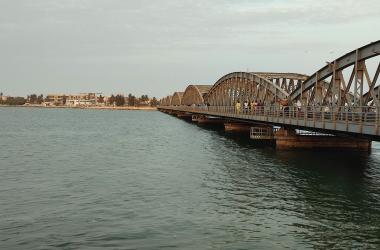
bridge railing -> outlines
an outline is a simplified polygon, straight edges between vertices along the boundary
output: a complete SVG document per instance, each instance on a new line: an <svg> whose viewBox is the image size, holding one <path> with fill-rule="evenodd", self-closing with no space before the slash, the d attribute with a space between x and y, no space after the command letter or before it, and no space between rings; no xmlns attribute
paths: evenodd
<svg viewBox="0 0 380 250"><path fill-rule="evenodd" d="M182 111L204 113L211 113L237 116L244 118L254 119L256 117L265 117L274 118L278 121L290 119L324 122L340 122L371 125L376 126L380 126L380 107L370 107L366 106L360 107L352 107L344 106L340 107L324 106L307 106L303 107L287 106L260 106L245 108L238 108L231 106L194 106L196 107L188 106L164 106L160 108Z"/></svg>

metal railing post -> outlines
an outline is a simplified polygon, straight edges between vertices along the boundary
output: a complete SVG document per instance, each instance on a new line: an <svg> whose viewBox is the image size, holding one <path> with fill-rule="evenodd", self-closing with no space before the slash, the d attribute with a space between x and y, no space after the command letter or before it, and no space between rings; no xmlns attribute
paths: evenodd
<svg viewBox="0 0 380 250"><path fill-rule="evenodd" d="M322 108L322 112L321 110L322 114L321 118L322 126L324 129L325 127L325 111L323 106Z"/></svg>
<svg viewBox="0 0 380 250"><path fill-rule="evenodd" d="M376 135L379 135L379 106L376 106L376 119L375 117L376 121L375 130Z"/></svg>

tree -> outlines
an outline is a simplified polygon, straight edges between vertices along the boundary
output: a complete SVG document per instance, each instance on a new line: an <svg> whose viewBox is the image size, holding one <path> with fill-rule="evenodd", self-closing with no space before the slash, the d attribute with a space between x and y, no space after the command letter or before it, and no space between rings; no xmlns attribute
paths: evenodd
<svg viewBox="0 0 380 250"><path fill-rule="evenodd" d="M114 105L115 101L115 96L113 94L107 99L109 100L107 100L109 105Z"/></svg>
<svg viewBox="0 0 380 250"><path fill-rule="evenodd" d="M62 102L63 105L65 105L67 100L67 96L65 95L63 95Z"/></svg>
<svg viewBox="0 0 380 250"><path fill-rule="evenodd" d="M101 94L98 98L97 102L100 103L104 103L104 98Z"/></svg>
<svg viewBox="0 0 380 250"><path fill-rule="evenodd" d="M8 97L6 101L3 102L4 104L9 105L24 105L26 103L26 99L23 97Z"/></svg>
<svg viewBox="0 0 380 250"><path fill-rule="evenodd" d="M125 104L125 99L123 95L116 95L115 100L116 106L124 106Z"/></svg>
<svg viewBox="0 0 380 250"><path fill-rule="evenodd" d="M43 96L41 93L37 98L37 104L41 104L44 100Z"/></svg>
<svg viewBox="0 0 380 250"><path fill-rule="evenodd" d="M143 102L145 102L149 100L149 99L148 95L143 95L140 97L140 101Z"/></svg>
<svg viewBox="0 0 380 250"><path fill-rule="evenodd" d="M157 97L153 97L150 103L151 106L154 107L159 105L159 101L155 98Z"/></svg>
<svg viewBox="0 0 380 250"><path fill-rule="evenodd" d="M27 97L29 98L27 98L29 103L32 104L36 104L37 102L37 95L35 94L31 94L31 95Z"/></svg>
<svg viewBox="0 0 380 250"><path fill-rule="evenodd" d="M136 97L134 95L130 94L128 96L128 106L135 106L136 104Z"/></svg>

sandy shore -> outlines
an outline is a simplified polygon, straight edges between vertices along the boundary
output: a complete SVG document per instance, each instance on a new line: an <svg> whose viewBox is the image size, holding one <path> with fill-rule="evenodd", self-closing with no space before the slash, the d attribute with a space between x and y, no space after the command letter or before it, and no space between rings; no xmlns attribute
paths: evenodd
<svg viewBox="0 0 380 250"><path fill-rule="evenodd" d="M35 108L60 108L79 109L86 109L105 110L134 110L139 111L137 110L148 111L154 111L158 109L155 107L141 107L121 106L114 106L116 107L110 106L90 106L86 107L84 106L80 107L60 106L53 106L33 105L0 105L0 107L16 107Z"/></svg>

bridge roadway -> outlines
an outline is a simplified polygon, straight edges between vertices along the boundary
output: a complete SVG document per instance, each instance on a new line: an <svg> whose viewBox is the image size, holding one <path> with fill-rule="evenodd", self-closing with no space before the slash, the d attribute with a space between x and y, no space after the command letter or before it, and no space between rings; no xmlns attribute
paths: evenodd
<svg viewBox="0 0 380 250"><path fill-rule="evenodd" d="M374 141L380 141L380 133L379 129L380 123L380 119L378 110L373 112L350 111L345 107L338 112L328 112L326 107L304 107L300 109L296 107L258 107L253 110L237 110L233 107L213 106L189 107L191 106L158 106L159 111L179 112L185 114L192 115L196 114L222 118L229 120L252 123L284 127L326 133L341 136L346 136L367 139Z"/></svg>
<svg viewBox="0 0 380 250"><path fill-rule="evenodd" d="M356 49L328 63L314 73L309 76L303 74L280 72L234 72L224 75L212 85L189 85L184 92L178 91L173 94L161 99L159 109L163 111L178 112L189 115L196 114L223 118L230 120L279 126L285 128L306 130L326 133L341 136L348 136L354 139L365 139L375 141L380 141L379 120L380 108L380 39ZM240 109L247 102L251 104L252 109Z"/></svg>

